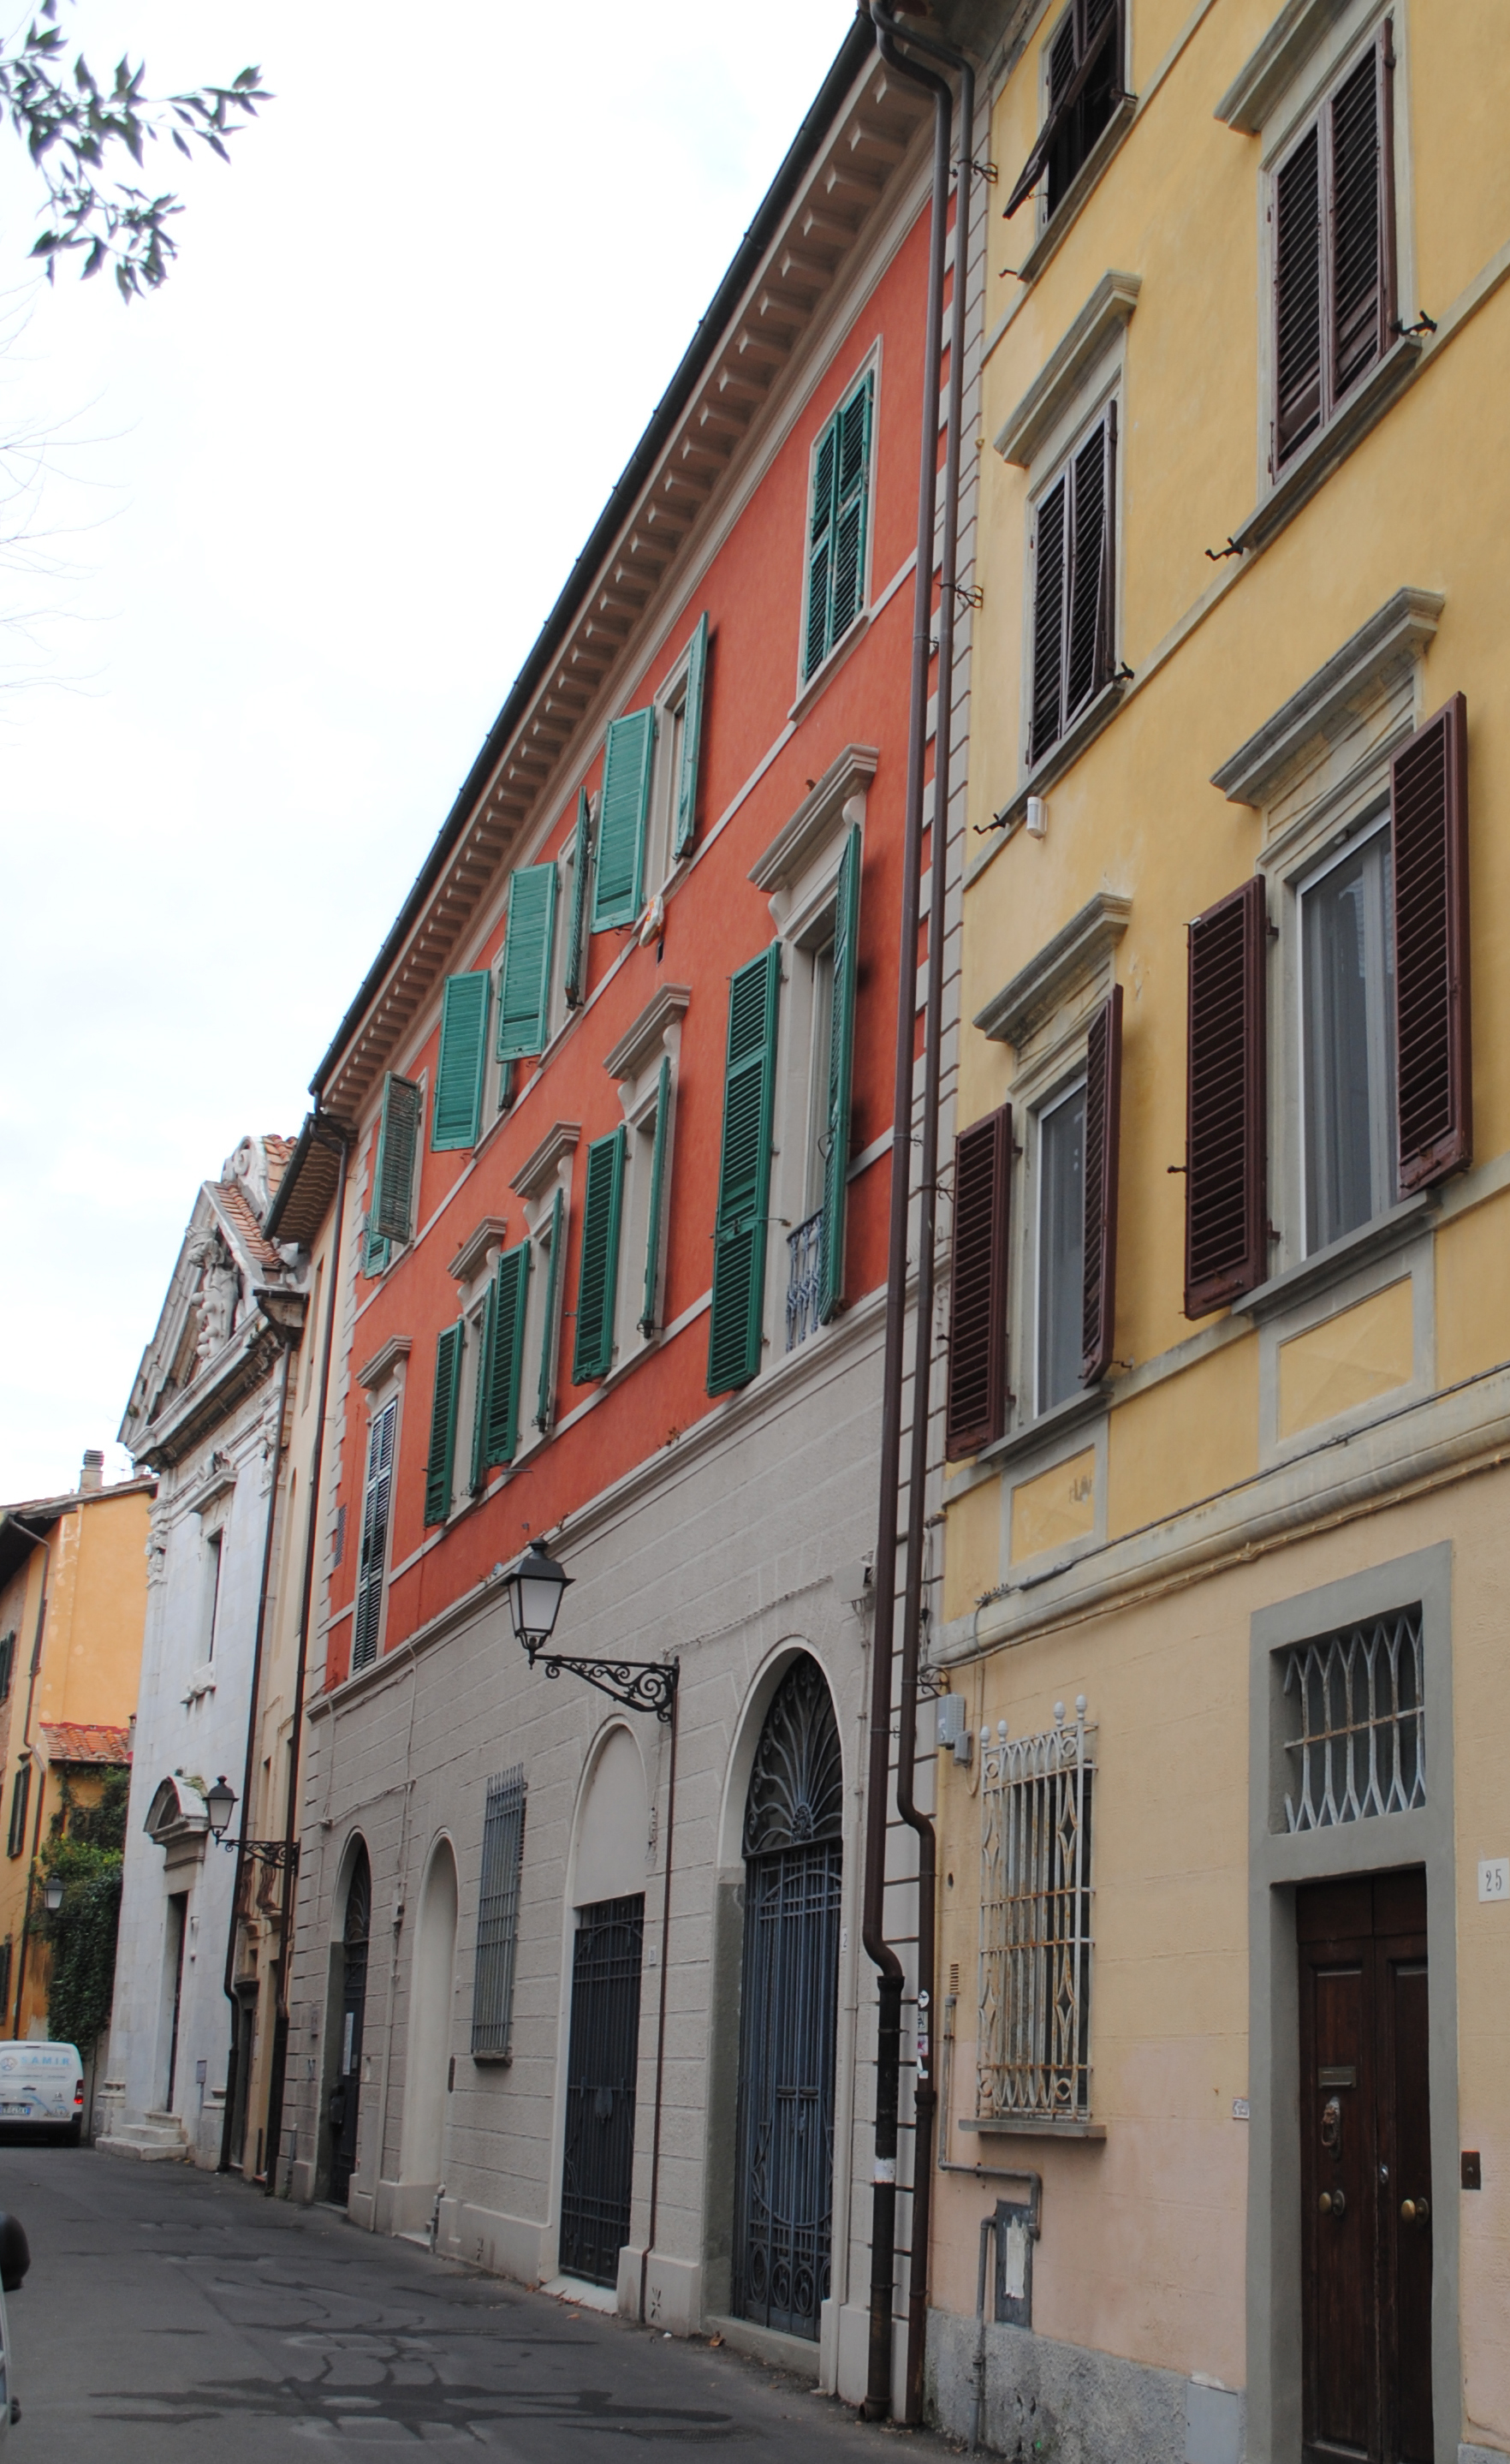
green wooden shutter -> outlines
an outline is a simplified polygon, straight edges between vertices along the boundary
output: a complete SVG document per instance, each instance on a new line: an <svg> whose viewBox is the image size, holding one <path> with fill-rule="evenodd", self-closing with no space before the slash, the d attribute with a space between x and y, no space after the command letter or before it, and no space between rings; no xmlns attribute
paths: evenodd
<svg viewBox="0 0 1510 2464"><path fill-rule="evenodd" d="M827 647L833 648L849 628L859 611L863 598L868 495L870 424L873 380L868 374L839 412L835 486L836 507Z"/></svg>
<svg viewBox="0 0 1510 2464"><path fill-rule="evenodd" d="M607 732L597 844L592 919L593 932L634 922L639 914L646 821L648 804L655 723L655 712L649 707L614 720Z"/></svg>
<svg viewBox="0 0 1510 2464"><path fill-rule="evenodd" d="M519 1397L532 1243L527 1239L501 1256L492 1291L492 1314L489 1374L489 1406L486 1443L489 1463L511 1463L517 1446Z"/></svg>
<svg viewBox="0 0 1510 2464"><path fill-rule="evenodd" d="M558 876L555 863L546 863L516 870L511 878L505 948L499 984L497 1056L502 1062L540 1054L547 1040L551 967Z"/></svg>
<svg viewBox="0 0 1510 2464"><path fill-rule="evenodd" d="M731 980L722 1143L715 1232L707 1390L714 1396L750 1381L760 1364L780 955L778 942L735 973Z"/></svg>
<svg viewBox="0 0 1510 2464"><path fill-rule="evenodd" d="M670 1101L670 1058L664 1054L660 1065L648 1208L644 1303L639 1324L643 1331L652 1333L657 1324L662 1210Z"/></svg>
<svg viewBox="0 0 1510 2464"><path fill-rule="evenodd" d="M587 883L591 867L592 842L592 810L585 791L581 790L579 799L569 931L564 968L564 993L569 1007L580 1007L585 997L586 957L585 933Z"/></svg>
<svg viewBox="0 0 1510 2464"><path fill-rule="evenodd" d="M474 1401L471 1486L474 1495L484 1487L490 1459L488 1443L496 1307L496 1284L491 1281L486 1294L478 1327L479 1353Z"/></svg>
<svg viewBox="0 0 1510 2464"><path fill-rule="evenodd" d="M369 1243L391 1241L406 1243L413 1236L417 1145L421 1111L420 1086L390 1072L384 1078L381 1129L373 1179L373 1201L369 1210Z"/></svg>
<svg viewBox="0 0 1510 2464"><path fill-rule="evenodd" d="M426 1485L425 1518L427 1527L444 1524L449 1515L453 1485L455 1442L465 1325L461 1321L441 1331L437 1340L435 1375Z"/></svg>
<svg viewBox="0 0 1510 2464"><path fill-rule="evenodd" d="M837 464L838 414L824 428L814 451L812 496L806 587L804 678L811 676L823 659L828 646L828 614L831 582L834 519L834 485Z"/></svg>
<svg viewBox="0 0 1510 2464"><path fill-rule="evenodd" d="M592 1142L588 1148L573 1375L578 1385L606 1375L612 1361L616 1291L626 1132L623 1123L614 1132Z"/></svg>
<svg viewBox="0 0 1510 2464"><path fill-rule="evenodd" d="M475 1144L480 1132L488 1010L491 997L492 972L485 969L446 979L444 989L442 1022L431 1132L431 1150L460 1149Z"/></svg>
<svg viewBox="0 0 1510 2464"><path fill-rule="evenodd" d="M679 857L691 847L695 832L701 722L709 647L709 619L706 611L700 618L691 642L686 684L672 853Z"/></svg>
<svg viewBox="0 0 1510 2464"><path fill-rule="evenodd" d="M376 1277L386 1271L390 1260L391 1244L389 1240L373 1235L370 1215L362 1218L362 1240L361 1271L365 1276Z"/></svg>
<svg viewBox="0 0 1510 2464"><path fill-rule="evenodd" d="M554 1353L557 1310L561 1266L561 1245L564 1238L563 1220L563 1192L558 1184L553 1202L544 1307L543 1311L536 1424L542 1433L549 1429L554 1400Z"/></svg>
<svg viewBox="0 0 1510 2464"><path fill-rule="evenodd" d="M841 862L836 898L831 1020L820 1276L820 1318L826 1323L836 1314L843 1295L843 1248L848 1163L850 1156L850 1124L861 863L861 831L854 825L847 835Z"/></svg>

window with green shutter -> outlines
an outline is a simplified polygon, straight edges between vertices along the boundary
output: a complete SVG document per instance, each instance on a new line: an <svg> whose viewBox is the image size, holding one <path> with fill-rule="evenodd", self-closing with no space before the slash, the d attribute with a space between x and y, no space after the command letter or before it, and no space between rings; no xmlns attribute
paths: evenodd
<svg viewBox="0 0 1510 2464"><path fill-rule="evenodd" d="M690 645L682 711L672 838L672 855L678 858L689 850L695 835L701 725L710 639L709 619L706 611L700 618Z"/></svg>
<svg viewBox="0 0 1510 2464"><path fill-rule="evenodd" d="M366 1266L366 1272L380 1271L387 1265L386 1244L391 1242L405 1243L413 1237L417 1151L422 1101L420 1085L389 1072L384 1079L381 1122L372 1182L372 1198L368 1212L367 1251L369 1258L380 1244L383 1250L380 1265Z"/></svg>
<svg viewBox="0 0 1510 2464"><path fill-rule="evenodd" d="M612 1363L615 1308L626 1133L624 1125L594 1142L588 1148L573 1375L578 1385L606 1375Z"/></svg>
<svg viewBox="0 0 1510 2464"><path fill-rule="evenodd" d="M427 1528L447 1522L453 1495L455 1448L465 1330L462 1321L442 1330L437 1340L435 1374L426 1485L425 1519Z"/></svg>
<svg viewBox="0 0 1510 2464"><path fill-rule="evenodd" d="M562 1263L564 1201L562 1189L558 1184L553 1200L542 1319L536 1420L536 1428L543 1434L548 1431L553 1418L558 1309Z"/></svg>
<svg viewBox="0 0 1510 2464"><path fill-rule="evenodd" d="M556 865L552 861L517 870L511 877L505 946L499 982L497 1057L504 1062L540 1054L547 1041L551 969L558 878Z"/></svg>
<svg viewBox="0 0 1510 2464"><path fill-rule="evenodd" d="M708 1392L716 1395L748 1383L760 1366L780 957L778 942L731 979L722 1142L715 1227L708 1379Z"/></svg>
<svg viewBox="0 0 1510 2464"><path fill-rule="evenodd" d="M476 1371L473 1396L471 1487L474 1496L485 1486L490 1459L488 1450L491 1375L494 1339L496 1289L495 1280L489 1283L482 1307L473 1319L473 1343L476 1354Z"/></svg>
<svg viewBox="0 0 1510 2464"><path fill-rule="evenodd" d="M608 729L597 832L592 916L593 932L634 923L640 911L646 824L647 817L656 713L647 707L615 720Z"/></svg>
<svg viewBox="0 0 1510 2464"><path fill-rule="evenodd" d="M512 1463L517 1446L520 1393L532 1244L528 1239L502 1254L490 1294L490 1344L487 1367L486 1462L491 1464Z"/></svg>
<svg viewBox="0 0 1510 2464"><path fill-rule="evenodd" d="M836 898L820 1273L820 1318L826 1323L836 1314L843 1296L843 1248L850 1130L861 862L861 830L853 825L846 838L841 861Z"/></svg>
<svg viewBox="0 0 1510 2464"><path fill-rule="evenodd" d="M639 1321L641 1331L649 1336L658 1325L663 1212L670 1104L670 1056L663 1055L659 1070L648 1195L643 1306Z"/></svg>
<svg viewBox="0 0 1510 2464"><path fill-rule="evenodd" d="M491 971L485 969L448 978L444 987L440 1045L432 1118L431 1148L436 1151L465 1148L475 1144L480 1133L486 1053L486 1033L492 983Z"/></svg>
<svg viewBox="0 0 1510 2464"><path fill-rule="evenodd" d="M867 526L874 372L867 371L825 426L813 449L804 633L803 677L810 678L855 621L863 603Z"/></svg>
<svg viewBox="0 0 1510 2464"><path fill-rule="evenodd" d="M563 972L563 989L568 1007L580 1007L586 993L586 947L587 888L591 866L593 809L585 791L580 791L573 865L572 897Z"/></svg>

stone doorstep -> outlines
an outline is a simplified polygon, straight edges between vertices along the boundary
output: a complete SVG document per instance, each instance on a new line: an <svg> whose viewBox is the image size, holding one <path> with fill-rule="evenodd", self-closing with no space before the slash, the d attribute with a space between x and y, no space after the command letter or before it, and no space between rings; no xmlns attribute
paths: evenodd
<svg viewBox="0 0 1510 2464"><path fill-rule="evenodd" d="M103 2152L142 2161L188 2161L192 2153L185 2127L177 2116L159 2111L150 2111L141 2123L117 2123L109 2133L96 2139L95 2145Z"/></svg>

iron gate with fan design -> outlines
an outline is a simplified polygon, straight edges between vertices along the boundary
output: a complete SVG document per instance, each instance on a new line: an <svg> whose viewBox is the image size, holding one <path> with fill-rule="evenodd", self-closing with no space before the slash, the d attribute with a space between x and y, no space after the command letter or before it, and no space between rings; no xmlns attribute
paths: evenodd
<svg viewBox="0 0 1510 2464"><path fill-rule="evenodd" d="M836 2032L842 1872L843 1774L839 1737L826 1683L816 1661L803 1654L778 1685L762 1729L747 1798L743 1841L746 1880L741 2008L734 2308L753 2322L816 2340L830 2279Z"/></svg>

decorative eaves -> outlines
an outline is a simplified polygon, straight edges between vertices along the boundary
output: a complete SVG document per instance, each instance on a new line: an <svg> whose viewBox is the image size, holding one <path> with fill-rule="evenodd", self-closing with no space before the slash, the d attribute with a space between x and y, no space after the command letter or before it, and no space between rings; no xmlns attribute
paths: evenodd
<svg viewBox="0 0 1510 2464"><path fill-rule="evenodd" d="M996 450L1008 463L1026 468L1060 420L1114 335L1130 321L1141 289L1141 275L1110 270L1105 274L1042 368L1009 415L995 440Z"/></svg>
<svg viewBox="0 0 1510 2464"><path fill-rule="evenodd" d="M1445 604L1442 594L1407 586L1397 591L1213 775L1213 781L1231 802L1258 809L1267 804L1301 753L1317 738L1347 732L1357 703L1419 657L1435 634Z"/></svg>
<svg viewBox="0 0 1510 2464"><path fill-rule="evenodd" d="M849 798L864 792L875 773L880 759L877 747L851 743L845 746L751 869L748 877L757 889L768 891L788 887L801 874L817 849L838 825Z"/></svg>
<svg viewBox="0 0 1510 2464"><path fill-rule="evenodd" d="M1076 981L1092 973L1112 952L1126 931L1132 904L1126 895L1103 891L1096 893L1018 974L976 1014L973 1023L987 1036L1020 1047Z"/></svg>

